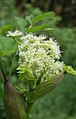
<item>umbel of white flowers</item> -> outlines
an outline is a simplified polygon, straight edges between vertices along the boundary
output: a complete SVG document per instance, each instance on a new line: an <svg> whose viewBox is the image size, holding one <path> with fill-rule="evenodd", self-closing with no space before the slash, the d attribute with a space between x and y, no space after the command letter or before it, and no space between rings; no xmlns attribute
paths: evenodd
<svg viewBox="0 0 76 119"><path fill-rule="evenodd" d="M47 80L51 78L50 77L54 76L64 70L63 66L63 62L61 62L59 61L61 56L60 47L56 41L55 39L55 41L51 38L50 38L46 40L47 36L43 35L37 36L31 33L27 34L25 34L20 31L16 30L15 32L11 32L9 31L7 35L8 36L16 37L18 36L20 40L20 44L18 45L19 63L19 67L20 71L23 68L28 67L36 79L37 81L41 76L41 81ZM21 66L21 69L20 68Z"/></svg>

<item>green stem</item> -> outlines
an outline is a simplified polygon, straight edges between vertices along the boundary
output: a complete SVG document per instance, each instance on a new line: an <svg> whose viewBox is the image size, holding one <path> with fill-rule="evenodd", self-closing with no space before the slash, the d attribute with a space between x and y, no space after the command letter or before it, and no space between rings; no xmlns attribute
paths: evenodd
<svg viewBox="0 0 76 119"><path fill-rule="evenodd" d="M16 54L15 53L11 64L11 66L10 71L8 77L8 79L9 81L11 76L13 65L15 58Z"/></svg>
<svg viewBox="0 0 76 119"><path fill-rule="evenodd" d="M7 82L7 79L5 74L1 63L0 64L0 73L1 79L4 81L2 82Z"/></svg>
<svg viewBox="0 0 76 119"><path fill-rule="evenodd" d="M27 119L29 119L30 112L33 105L34 104L27 104Z"/></svg>

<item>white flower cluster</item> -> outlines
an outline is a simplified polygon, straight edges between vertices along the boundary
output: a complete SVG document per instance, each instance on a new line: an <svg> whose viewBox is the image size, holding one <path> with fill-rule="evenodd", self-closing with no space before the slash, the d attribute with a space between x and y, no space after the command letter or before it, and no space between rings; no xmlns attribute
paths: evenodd
<svg viewBox="0 0 76 119"><path fill-rule="evenodd" d="M17 30L15 30L15 32L8 31L7 36L9 36L14 37L23 35L23 33L21 31Z"/></svg>
<svg viewBox="0 0 76 119"><path fill-rule="evenodd" d="M19 65L22 67L26 67L27 65L30 69L31 68L33 75L36 77L37 81L40 77L42 81L50 78L51 77L57 75L55 74L59 74L59 72L63 71L63 63L59 61L61 55L60 53L60 49L56 41L52 41L54 40L51 38L50 38L47 40L46 41L47 36L42 36L44 35L37 36L32 34L29 34L25 35L19 38L23 41L22 42L18 47L19 51Z"/></svg>
<svg viewBox="0 0 76 119"><path fill-rule="evenodd" d="M25 35L21 32L17 30L14 32L10 32L9 30L8 35L9 36L13 36L11 37L20 36L21 43L18 47L19 53L19 67L29 67L31 70L34 76L37 80L40 78L41 78L41 81L46 80L51 78L49 77L56 76L54 75L59 74L59 72L63 71L63 62L60 62L59 60L61 56L60 52L60 48L57 42L55 40L54 42L52 38L49 38L47 41L47 36L43 35L37 36L31 33Z"/></svg>

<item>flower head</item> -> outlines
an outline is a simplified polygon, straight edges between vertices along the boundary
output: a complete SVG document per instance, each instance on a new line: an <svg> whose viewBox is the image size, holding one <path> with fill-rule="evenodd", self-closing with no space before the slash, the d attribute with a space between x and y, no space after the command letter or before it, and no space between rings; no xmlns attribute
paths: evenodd
<svg viewBox="0 0 76 119"><path fill-rule="evenodd" d="M63 71L63 63L59 61L59 60L61 56L60 51L60 47L56 41L55 41L51 38L50 38L47 40L46 41L47 36L42 35L38 36L31 34L27 34L20 37L21 42L22 41L20 45L18 46L19 54L19 67L23 68L25 67L29 67L31 69L32 73L36 79L37 80L41 79L41 81L46 80L51 77L54 76L62 71Z"/></svg>

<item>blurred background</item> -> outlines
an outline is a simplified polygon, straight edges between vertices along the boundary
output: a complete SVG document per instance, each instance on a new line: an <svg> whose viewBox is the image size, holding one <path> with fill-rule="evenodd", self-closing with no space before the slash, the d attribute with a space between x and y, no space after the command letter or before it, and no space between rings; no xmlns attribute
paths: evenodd
<svg viewBox="0 0 76 119"><path fill-rule="evenodd" d="M14 18L15 16L24 17L31 14L35 16L48 11L52 11L55 12L55 16L52 21L49 21L51 25L52 26L50 27L55 29L49 32L52 36L53 38L54 36L59 43L63 52L62 55L63 56L62 59L67 65L71 65L75 70L76 68L76 0L0 0L0 35L5 35L8 30L11 30L15 29L14 24ZM66 75L64 79L58 87L51 92L50 92L46 95L37 101L34 105L31 111L30 115L30 119L76 119L76 76ZM3 103L3 84L1 80L0 81L0 119L7 119ZM10 67L12 60L13 55L9 56L8 56L0 58L0 62L1 62L3 67L6 74L7 75L10 69ZM16 68L18 65L18 58L16 58L13 65L13 69L11 79L14 84L16 84L17 76Z"/></svg>

